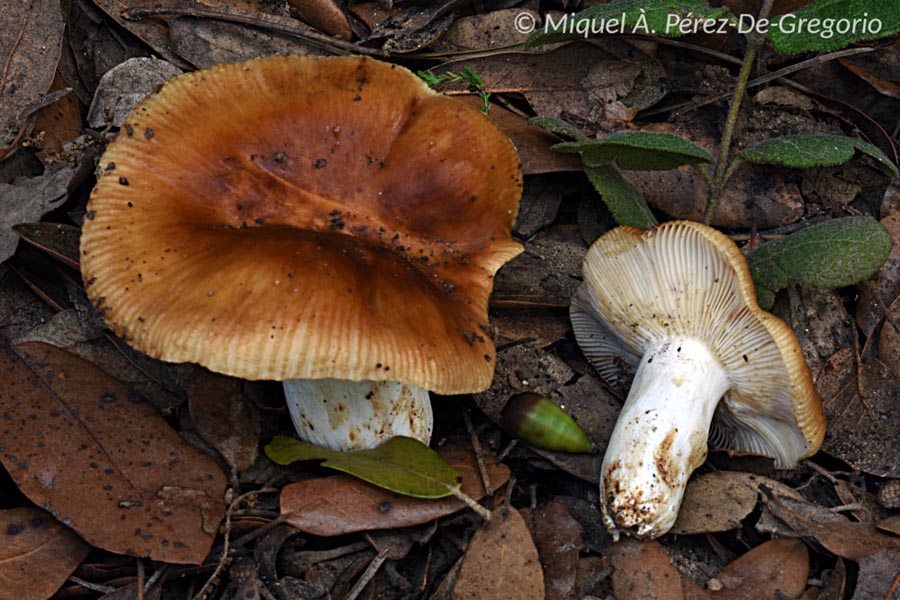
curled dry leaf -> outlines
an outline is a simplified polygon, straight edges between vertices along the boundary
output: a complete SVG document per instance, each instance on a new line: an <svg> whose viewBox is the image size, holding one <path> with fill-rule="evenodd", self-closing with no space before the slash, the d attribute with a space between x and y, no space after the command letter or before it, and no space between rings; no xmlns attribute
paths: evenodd
<svg viewBox="0 0 900 600"><path fill-rule="evenodd" d="M0 14L0 61L4 66L0 79L0 159L4 158L16 145L26 132L28 123L34 113L44 105L44 96L51 87L59 60L64 24L59 3L54 0L36 0L29 2L4 3L4 9Z"/></svg>
<svg viewBox="0 0 900 600"><path fill-rule="evenodd" d="M4 384L0 388L0 461L23 493L94 545L113 552L150 557L158 561L199 564L207 556L224 511L225 477L213 459L186 444L146 400L84 360L52 346L39 343L28 343L13 347L5 345L0 361Z"/></svg>
<svg viewBox="0 0 900 600"><path fill-rule="evenodd" d="M13 255L17 247L19 238L11 229L15 225L37 221L46 213L60 206L65 199L72 183L80 179L79 174L80 169L71 167L61 162L48 167L42 175L29 178L15 178L12 183L0 183L0 198L3 208L0 218L0 261L5 261Z"/></svg>
<svg viewBox="0 0 900 600"><path fill-rule="evenodd" d="M0 600L42 600L54 594L91 550L82 539L56 521L47 513L36 508L22 507L0 511Z"/></svg>
<svg viewBox="0 0 900 600"><path fill-rule="evenodd" d="M800 498L790 498L763 488L766 498L766 508L787 527L765 526L764 531L802 537L815 540L833 554L850 560L859 561L877 551L888 548L895 549L900 548L900 538L879 533L873 523L853 522L846 517L814 504Z"/></svg>
<svg viewBox="0 0 900 600"><path fill-rule="evenodd" d="M358 531L404 527L421 524L463 509L466 504L454 497L425 500L405 496L379 488L353 477L342 476L322 477L297 482L284 487L281 496L281 513L286 521L298 529L318 536L334 536ZM464 450L449 450L440 453L442 457L462 478L461 491L476 500L484 496L485 492L472 453ZM503 464L488 464L488 471L492 485L496 489L509 479L510 469Z"/></svg>
<svg viewBox="0 0 900 600"><path fill-rule="evenodd" d="M472 538L467 548L453 594L454 600L544 600L544 578L536 547L523 517L517 510L501 507L493 511L492 518Z"/></svg>

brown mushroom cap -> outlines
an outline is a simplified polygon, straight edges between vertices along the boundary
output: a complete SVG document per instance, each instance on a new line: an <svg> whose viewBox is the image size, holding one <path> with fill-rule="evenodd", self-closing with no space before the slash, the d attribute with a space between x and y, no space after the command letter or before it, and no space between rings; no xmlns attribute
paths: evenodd
<svg viewBox="0 0 900 600"><path fill-rule="evenodd" d="M786 323L758 307L752 279L744 256L728 237L714 229L695 222L675 221L647 230L620 226L601 237L590 249L584 261L585 281L572 301L571 314L574 331L583 352L606 380L617 381L633 373L650 343L668 336L693 337L706 345L724 369L731 386L719 404L713 422L713 441L727 447L775 456L780 466L789 466L818 450L824 438L825 422L822 406L795 334Z"/></svg>
<svg viewBox="0 0 900 600"><path fill-rule="evenodd" d="M90 199L81 241L82 271L89 296L115 331L140 351L167 361L198 363L218 372L249 379L335 378L403 381L441 393L463 393L487 388L493 375L495 347L484 331L493 273L522 249L510 236L522 188L515 148L483 114L429 89L418 77L400 67L361 57L321 58L287 56L223 65L173 78L159 92L136 107L101 161L101 175Z"/></svg>

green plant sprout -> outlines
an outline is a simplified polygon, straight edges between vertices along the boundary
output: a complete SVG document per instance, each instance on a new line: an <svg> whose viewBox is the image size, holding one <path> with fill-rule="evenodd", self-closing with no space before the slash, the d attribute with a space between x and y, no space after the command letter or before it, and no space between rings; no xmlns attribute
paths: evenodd
<svg viewBox="0 0 900 600"><path fill-rule="evenodd" d="M558 119L540 116L529 121L569 140L552 146L555 151L580 154L588 178L619 224L648 228L658 223L641 192L623 176L619 170L668 170L689 164L708 184L709 194L702 222L710 224L729 178L742 163L770 164L794 168L833 166L847 162L859 153L873 159L875 166L892 178L900 177L897 167L878 147L862 140L841 135L807 134L788 135L764 140L733 154L731 150L740 110L759 49L768 41L781 52L830 51L860 40L892 35L900 30L900 3L884 3L877 0L818 0L794 13L768 19L774 0L765 0L754 22L768 24L746 32L747 46L729 107L720 142L715 155L679 135L634 131L616 133L592 140L575 127ZM790 283L802 283L826 289L856 283L876 273L890 253L892 238L875 219L849 217L797 232L778 242L777 253L765 245L749 255L751 270L763 308L771 307L776 292ZM679 24L685 20L703 20L737 26L739 20L725 8L712 8L701 0L661 0L648 8L645 0L617 0L579 12L569 20L533 34L526 43L527 47L578 39L592 31L592 23L612 19L622 19L633 32L674 37L692 32ZM824 36L821 31L796 31L797 22L833 23L838 18L860 21L862 25L851 32Z"/></svg>
<svg viewBox="0 0 900 600"><path fill-rule="evenodd" d="M476 93L482 102L481 110L485 115L489 115L491 93L484 89L485 85L483 79L469 66L463 68L461 72L457 73L450 71L446 71L438 75L430 71L418 71L417 74L428 86L434 88L446 82L457 83L459 82L466 83L470 92Z"/></svg>

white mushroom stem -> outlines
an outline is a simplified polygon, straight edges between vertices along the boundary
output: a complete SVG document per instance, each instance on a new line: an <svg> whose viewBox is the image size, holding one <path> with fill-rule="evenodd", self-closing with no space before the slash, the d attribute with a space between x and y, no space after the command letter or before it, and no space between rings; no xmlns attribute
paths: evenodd
<svg viewBox="0 0 900 600"><path fill-rule="evenodd" d="M657 537L668 531L675 522L688 478L706 458L708 432L717 404L729 387L729 382L721 365L705 344L692 338L672 336L650 344L637 369L631 389L619 417L605 454L601 472L601 500L604 522L617 540L620 530L645 540Z"/></svg>
<svg viewBox="0 0 900 600"><path fill-rule="evenodd" d="M307 442L341 451L373 448L395 436L406 436L415 438L426 444L430 443L433 421L431 405L427 390L410 384L393 381L354 381L335 379L312 380L296 379L283 382L287 406L299 437Z"/></svg>

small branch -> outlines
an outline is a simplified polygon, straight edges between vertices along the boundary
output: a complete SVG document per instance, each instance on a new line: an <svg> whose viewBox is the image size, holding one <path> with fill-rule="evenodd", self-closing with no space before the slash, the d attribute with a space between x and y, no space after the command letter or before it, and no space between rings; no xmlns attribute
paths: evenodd
<svg viewBox="0 0 900 600"><path fill-rule="evenodd" d="M491 512L481 505L474 499L463 492L459 488L455 488L450 491L452 495L465 503L470 508L480 516L481 516L484 521L488 522L491 518Z"/></svg>
<svg viewBox="0 0 900 600"><path fill-rule="evenodd" d="M387 551L381 551L374 557L364 572L346 596L346 600L355 600L362 592L369 583L375 576L387 557Z"/></svg>
<svg viewBox="0 0 900 600"><path fill-rule="evenodd" d="M484 454L477 434L474 430L470 416L467 410L463 411L464 422L470 437L470 442L473 448L476 458L476 462L485 492L488 496L494 492L484 457Z"/></svg>
<svg viewBox="0 0 900 600"><path fill-rule="evenodd" d="M703 220L704 224L709 224L717 208L726 179L725 177L733 139L737 124L740 108L746 92L751 70L762 40L754 36L747 36L748 47L746 51L730 105L723 134L719 146L719 150L709 198ZM759 21L767 18L775 0L765 0L759 14Z"/></svg>

